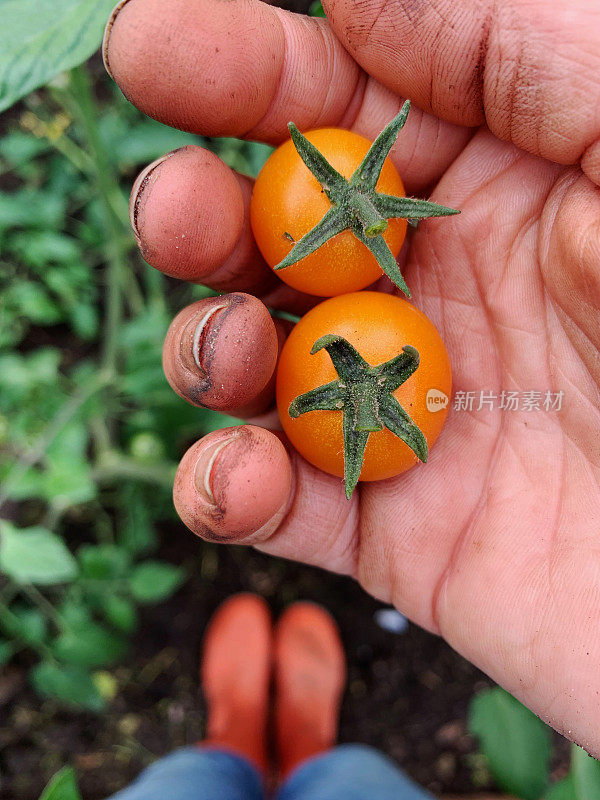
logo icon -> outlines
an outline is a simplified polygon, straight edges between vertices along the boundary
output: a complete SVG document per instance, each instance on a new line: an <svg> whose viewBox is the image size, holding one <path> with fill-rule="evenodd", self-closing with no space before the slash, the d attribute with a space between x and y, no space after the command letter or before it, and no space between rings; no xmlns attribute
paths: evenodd
<svg viewBox="0 0 600 800"><path fill-rule="evenodd" d="M426 404L428 411L435 413L447 407L449 402L449 397L442 391L433 388L428 390L426 397Z"/></svg>

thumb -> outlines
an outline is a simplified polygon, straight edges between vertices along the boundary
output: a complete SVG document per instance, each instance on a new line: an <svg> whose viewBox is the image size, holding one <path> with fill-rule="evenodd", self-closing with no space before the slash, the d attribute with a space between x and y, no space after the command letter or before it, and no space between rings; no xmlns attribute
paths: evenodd
<svg viewBox="0 0 600 800"><path fill-rule="evenodd" d="M539 0L419 0L324 0L325 10L335 33L354 58L374 77L394 91L415 101L421 108L448 121L468 126L487 124L496 136L532 153L566 165L582 161L582 166L593 181L600 185L600 85L600 7L592 0L577 0L571 4Z"/></svg>

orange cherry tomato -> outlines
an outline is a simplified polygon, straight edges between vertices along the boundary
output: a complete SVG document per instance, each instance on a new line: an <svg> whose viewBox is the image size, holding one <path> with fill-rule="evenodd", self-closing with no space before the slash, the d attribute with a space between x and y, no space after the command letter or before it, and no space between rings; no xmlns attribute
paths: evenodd
<svg viewBox="0 0 600 800"><path fill-rule="evenodd" d="M321 220L331 205L320 184L303 162L290 138L268 158L256 181L250 205L251 226L258 246L267 263L274 268L289 252L293 246ZM358 290L370 285L384 274L374 256L350 230L344 230L302 260L275 273L287 284L300 291L319 296L333 296ZM349 179L368 152L371 142L358 134L335 128L324 128L305 133L306 137L341 175ZM394 165L386 158L376 188L377 192L402 197L406 196L403 183ZM398 255L406 234L407 222L401 218L389 219L383 236L394 256Z"/></svg>
<svg viewBox="0 0 600 800"><path fill-rule="evenodd" d="M310 411L292 419L288 411L291 403L297 396L337 379L338 375L328 354L324 349L314 354L310 352L314 342L326 334L336 334L345 338L372 367L396 357L407 344L413 346L419 352L419 367L393 394L422 432L430 450L438 437L447 416L451 389L451 365L443 342L433 323L412 304L396 296L368 291L342 295L324 301L307 313L292 330L281 353L277 376L277 406L285 433L299 453L311 463L326 472L340 477L344 475L344 444L342 428L342 410ZM387 428L369 434L359 480L372 481L391 477L401 473L420 462L412 450Z"/></svg>

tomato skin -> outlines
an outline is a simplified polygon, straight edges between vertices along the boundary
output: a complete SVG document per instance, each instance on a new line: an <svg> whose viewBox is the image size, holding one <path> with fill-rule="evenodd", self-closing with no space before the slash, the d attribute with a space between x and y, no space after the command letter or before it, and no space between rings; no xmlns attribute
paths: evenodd
<svg viewBox="0 0 600 800"><path fill-rule="evenodd" d="M331 205L320 184L302 161L290 139L280 146L268 159L256 180L251 201L250 214L252 228L256 242L267 263L273 268L288 254L294 244L320 221ZM345 230L325 243L315 252L293 265L275 273L292 288L311 294L327 297L358 290L370 285L384 274L375 258L350 230ZM324 128L305 133L306 137L344 177L350 178L365 156L371 144L368 139L346 130L333 128ZM379 192L401 197L405 196L404 184L389 157L385 162L376 188ZM395 257L399 252L406 234L407 223L404 218L388 220L388 226L383 236Z"/></svg>
<svg viewBox="0 0 600 800"><path fill-rule="evenodd" d="M340 477L344 476L344 454L342 430L342 413L335 411L312 411L292 419L287 410L296 396L336 379L337 374L325 349L311 356L310 351L315 341L327 333L338 334L347 339L372 366L377 365L398 355L404 345L412 345L420 352L419 368L393 394L424 434L430 449L438 438L447 416L452 383L450 362L441 337L431 321L412 304L396 296L367 291L343 295L324 301L307 313L292 330L281 353L277 376L277 405L284 431L293 445L306 460L326 472ZM360 481L380 480L400 474L420 462L409 446L386 429L369 435ZM428 411L426 400L428 389L436 389L448 396L448 404L442 410Z"/></svg>

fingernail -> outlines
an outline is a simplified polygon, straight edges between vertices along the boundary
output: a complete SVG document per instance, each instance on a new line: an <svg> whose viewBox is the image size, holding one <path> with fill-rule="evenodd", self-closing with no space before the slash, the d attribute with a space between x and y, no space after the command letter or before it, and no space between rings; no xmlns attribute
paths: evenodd
<svg viewBox="0 0 600 800"><path fill-rule="evenodd" d="M238 436L234 428L225 438L213 443L201 452L196 463L194 471L194 482L196 489L203 499L212 505L216 505L215 497L212 486L212 482L214 467L217 459L226 447L233 443Z"/></svg>
<svg viewBox="0 0 600 800"><path fill-rule="evenodd" d="M138 228L138 218L141 201L150 181L152 174L157 167L170 157L173 153L166 154L153 162L144 169L138 176L133 185L129 203L130 221L138 246L141 248L142 246Z"/></svg>
<svg viewBox="0 0 600 800"><path fill-rule="evenodd" d="M129 0L120 0L112 11L105 28L102 45L102 56L105 68L110 77L114 80L114 76L110 68L108 56L108 46L111 32L117 17L119 13Z"/></svg>
<svg viewBox="0 0 600 800"><path fill-rule="evenodd" d="M214 315L220 310L228 307L227 303L222 302L214 305L205 312L195 326L192 339L192 357L195 364L205 377L208 371L205 366L203 358L203 346L206 342L210 328L210 322ZM187 343L184 338L181 345L185 347Z"/></svg>

